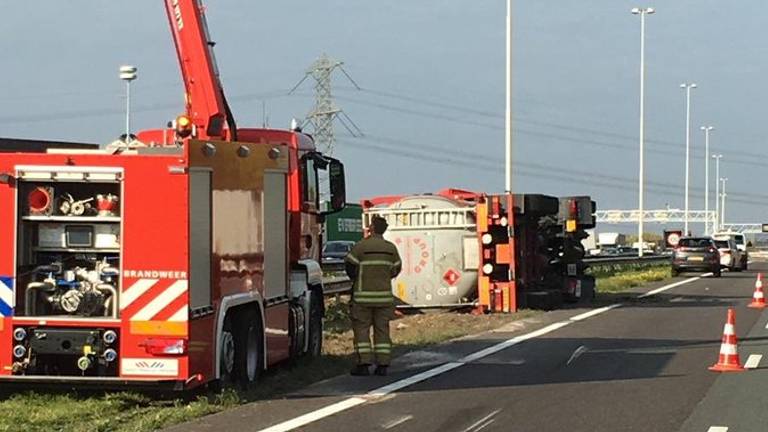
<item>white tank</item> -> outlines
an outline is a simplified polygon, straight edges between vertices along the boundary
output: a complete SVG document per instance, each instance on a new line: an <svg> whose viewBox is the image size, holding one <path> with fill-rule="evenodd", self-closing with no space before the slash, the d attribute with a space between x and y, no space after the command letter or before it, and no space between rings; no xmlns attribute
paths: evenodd
<svg viewBox="0 0 768 432"><path fill-rule="evenodd" d="M479 245L476 232L475 209L473 205L440 196L420 195L403 198L394 204L370 208L364 211L364 221L367 227L372 215L384 216L390 226L384 237L397 246L403 264L401 273L393 282L393 292L403 305L419 308L446 307L470 303L476 298Z"/></svg>

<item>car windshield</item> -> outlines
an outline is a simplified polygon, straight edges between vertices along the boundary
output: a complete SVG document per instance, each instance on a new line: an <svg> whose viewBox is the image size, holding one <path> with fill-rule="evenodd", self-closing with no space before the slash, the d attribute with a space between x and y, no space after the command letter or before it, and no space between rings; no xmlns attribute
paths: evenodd
<svg viewBox="0 0 768 432"><path fill-rule="evenodd" d="M724 240L715 240L716 247L719 248L730 248L728 241Z"/></svg>
<svg viewBox="0 0 768 432"><path fill-rule="evenodd" d="M744 238L741 236L734 236L735 242L738 245L743 245L744 243Z"/></svg>
<svg viewBox="0 0 768 432"><path fill-rule="evenodd" d="M345 242L330 242L326 244L324 249L325 253L345 253L351 251L352 244Z"/></svg>
<svg viewBox="0 0 768 432"><path fill-rule="evenodd" d="M705 248L711 246L712 239L704 238L689 238L685 239L681 239L678 246L689 248Z"/></svg>

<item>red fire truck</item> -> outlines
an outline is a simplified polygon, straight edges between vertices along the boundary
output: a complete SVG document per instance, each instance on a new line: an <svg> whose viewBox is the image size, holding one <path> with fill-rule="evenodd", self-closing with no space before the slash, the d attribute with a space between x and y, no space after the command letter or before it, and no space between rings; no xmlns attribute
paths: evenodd
<svg viewBox="0 0 768 432"><path fill-rule="evenodd" d="M297 130L237 129L220 83L200 0L166 0L165 4L180 63L185 89L186 111L167 127L127 136L104 148L65 143L6 139L0 141L0 293L0 386L10 383L62 383L80 385L150 385L184 390L217 380L253 384L261 370L292 357L319 354L322 345L323 285L319 263L320 241L319 170L327 170L331 212L345 206L344 171L341 162L317 152L311 137Z"/></svg>

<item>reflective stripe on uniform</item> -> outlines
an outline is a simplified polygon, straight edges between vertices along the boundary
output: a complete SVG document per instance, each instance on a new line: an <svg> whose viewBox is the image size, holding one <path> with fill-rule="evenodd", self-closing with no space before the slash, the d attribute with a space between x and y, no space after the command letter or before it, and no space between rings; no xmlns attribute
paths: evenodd
<svg viewBox="0 0 768 432"><path fill-rule="evenodd" d="M371 353L372 351L370 342L355 342L355 347L357 352L360 353Z"/></svg>
<svg viewBox="0 0 768 432"><path fill-rule="evenodd" d="M359 293L359 292L363 292L363 272L364 266L375 265L383 265L392 266L392 262L381 260L369 260L361 262L357 261L358 264L357 279L355 283L355 291Z"/></svg>
<svg viewBox="0 0 768 432"><path fill-rule="evenodd" d="M347 254L345 258L345 260L347 260L353 263L358 264L361 262L352 254Z"/></svg>
<svg viewBox="0 0 768 432"><path fill-rule="evenodd" d="M393 265L393 263L389 261L381 260L365 260L360 263L360 265L385 265L389 266Z"/></svg>
<svg viewBox="0 0 768 432"><path fill-rule="evenodd" d="M393 297L386 298L382 297L383 298L355 298L353 302L360 304L370 304L374 305L381 304L391 304L395 301Z"/></svg>
<svg viewBox="0 0 768 432"><path fill-rule="evenodd" d="M362 291L358 293L355 294L359 296L370 297L385 297L390 296L393 294L389 291Z"/></svg>
<svg viewBox="0 0 768 432"><path fill-rule="evenodd" d="M381 343L383 344L378 344L374 345L374 351L377 353L390 353L391 349L391 344L385 343Z"/></svg>

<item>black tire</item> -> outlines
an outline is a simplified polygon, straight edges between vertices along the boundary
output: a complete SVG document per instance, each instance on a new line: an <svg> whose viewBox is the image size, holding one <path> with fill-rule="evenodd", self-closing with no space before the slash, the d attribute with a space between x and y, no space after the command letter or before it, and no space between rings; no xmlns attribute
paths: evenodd
<svg viewBox="0 0 768 432"><path fill-rule="evenodd" d="M234 354L233 377L235 382L244 389L257 382L263 368L263 356L264 352L263 337L263 330L260 318L256 311L250 308L241 311L237 314L234 320L237 324L234 330L233 336L234 342Z"/></svg>
<svg viewBox="0 0 768 432"><path fill-rule="evenodd" d="M221 342L219 357L219 362L220 374L218 382L213 384L214 391L220 391L224 388L235 384L234 362L234 336L232 332L233 326L232 319L232 315L227 315L223 324L222 333L219 337Z"/></svg>
<svg viewBox="0 0 768 432"><path fill-rule="evenodd" d="M323 339L324 298L321 289L314 289L310 291L310 310L308 322L308 337L309 341L307 350L305 354L310 357L319 357L322 353Z"/></svg>

